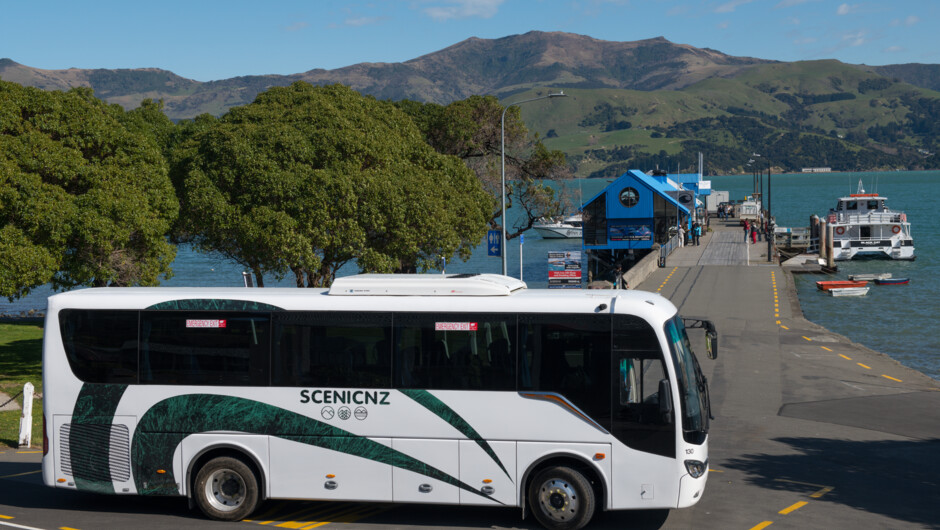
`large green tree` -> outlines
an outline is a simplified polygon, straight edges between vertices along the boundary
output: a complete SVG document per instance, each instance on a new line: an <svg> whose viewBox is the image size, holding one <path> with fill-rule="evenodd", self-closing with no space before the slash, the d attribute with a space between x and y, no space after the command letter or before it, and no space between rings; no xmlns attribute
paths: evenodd
<svg viewBox="0 0 940 530"><path fill-rule="evenodd" d="M178 205L160 149L151 134L124 126L125 113L120 106L103 104L88 88L49 92L0 81L0 294L11 299L22 296L35 287L51 282L56 289L85 285L154 285L161 275L169 275L175 249L165 238L178 212Z"/></svg>
<svg viewBox="0 0 940 530"><path fill-rule="evenodd" d="M564 156L560 151L547 149L537 136L531 137L521 118L518 106L503 107L495 96L472 96L468 99L453 102L445 106L433 103L423 103L405 100L397 102L397 106L410 115L425 136L427 142L439 152L459 157L474 171L483 186L494 198L495 207L489 218L491 226L497 227L501 216L500 199L502 191L502 131L505 136L505 151L507 208L517 207L517 223L514 227L506 226L510 240L530 228L539 218L557 216L567 207L564 200L545 180L571 177ZM505 126L501 130L501 120L505 109Z"/></svg>
<svg viewBox="0 0 940 530"><path fill-rule="evenodd" d="M366 97L342 85L315 87L299 81L289 87L273 88L259 95L252 104L234 108L220 118L201 117L187 127L184 142L173 152L171 165L183 208L179 230L181 237L195 243L200 250L217 253L239 262L253 272L260 286L266 273L282 277L293 273L298 286L329 286L341 267L354 261L362 271L386 272L426 270L455 255L465 259L483 236L493 203L469 169L457 158L439 154L426 143L410 118L391 104Z"/></svg>

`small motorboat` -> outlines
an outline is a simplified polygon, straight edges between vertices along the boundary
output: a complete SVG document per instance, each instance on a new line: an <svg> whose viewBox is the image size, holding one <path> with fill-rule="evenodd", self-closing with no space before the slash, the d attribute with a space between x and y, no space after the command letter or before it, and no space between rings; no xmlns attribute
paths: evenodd
<svg viewBox="0 0 940 530"><path fill-rule="evenodd" d="M879 279L875 279L874 282L879 285L895 285L908 284L910 280L909 278L883 278Z"/></svg>
<svg viewBox="0 0 940 530"><path fill-rule="evenodd" d="M533 225L536 232L544 239L573 238L582 238L582 215L579 213L562 219L557 219L541 220Z"/></svg>
<svg viewBox="0 0 940 530"><path fill-rule="evenodd" d="M875 273L873 274L850 274L848 277L849 280L866 280L870 281L874 280L892 278L892 273Z"/></svg>
<svg viewBox="0 0 940 530"><path fill-rule="evenodd" d="M826 281L816 281L817 288L824 291L828 291L832 289L847 288L860 287L864 287L869 283L864 280L828 280Z"/></svg>
<svg viewBox="0 0 940 530"><path fill-rule="evenodd" d="M833 288L828 291L832 296L862 296L866 295L869 291L870 287L845 287L841 288Z"/></svg>

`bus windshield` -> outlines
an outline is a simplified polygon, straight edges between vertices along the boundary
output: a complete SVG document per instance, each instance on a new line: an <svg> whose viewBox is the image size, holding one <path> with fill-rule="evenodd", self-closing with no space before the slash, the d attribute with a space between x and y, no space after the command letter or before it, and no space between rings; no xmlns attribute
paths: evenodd
<svg viewBox="0 0 940 530"><path fill-rule="evenodd" d="M703 380L682 320L677 315L666 322L665 329L676 372L681 400L683 431L687 434L698 433L703 435L708 432L708 415Z"/></svg>

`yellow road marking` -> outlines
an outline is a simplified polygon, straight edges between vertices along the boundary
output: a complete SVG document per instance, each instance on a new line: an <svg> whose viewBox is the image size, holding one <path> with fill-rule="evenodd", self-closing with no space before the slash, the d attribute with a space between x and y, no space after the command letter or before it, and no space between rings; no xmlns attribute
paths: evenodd
<svg viewBox="0 0 940 530"><path fill-rule="evenodd" d="M709 472L719 473L723 473L725 471L713 469L709 468Z"/></svg>
<svg viewBox="0 0 940 530"><path fill-rule="evenodd" d="M827 493L832 491L835 488L831 487L825 487L810 495L811 498L820 498Z"/></svg>
<svg viewBox="0 0 940 530"><path fill-rule="evenodd" d="M871 369L870 367L866 365L861 363L856 363L860 366L866 369Z"/></svg>
<svg viewBox="0 0 940 530"><path fill-rule="evenodd" d="M786 326L785 325L781 325L782 328L786 330L788 330L790 329Z"/></svg>
<svg viewBox="0 0 940 530"><path fill-rule="evenodd" d="M774 523L771 522L773 521L764 521L753 527L749 530L760 530L769 526Z"/></svg>
<svg viewBox="0 0 940 530"><path fill-rule="evenodd" d="M808 341L812 341L812 339L805 336L803 336L801 337Z"/></svg>
<svg viewBox="0 0 940 530"><path fill-rule="evenodd" d="M353 512L354 512L361 508L360 506L352 506L331 514L326 518L331 520L316 519L300 522L295 526L286 526L289 524L287 523L278 526L287 528L300 529L310 529L329 524L333 522L339 522L336 520Z"/></svg>
<svg viewBox="0 0 940 530"><path fill-rule="evenodd" d="M336 517L347 513L356 509L356 505L350 505L346 503L319 505L311 509L310 507L292 513L282 519L305 519L301 521L283 521L275 527L297 529L309 524L324 521L323 524L328 524L333 521Z"/></svg>
<svg viewBox="0 0 940 530"><path fill-rule="evenodd" d="M823 346L821 346L821 348L827 351L832 352L833 350L827 347Z"/></svg>
<svg viewBox="0 0 940 530"><path fill-rule="evenodd" d="M15 517L3 515L0 515L0 519L5 519L10 520L8 519L12 519Z"/></svg>
<svg viewBox="0 0 940 530"><path fill-rule="evenodd" d="M26 475L38 473L39 473L43 470L38 470L8 475L4 476L0 476L0 479L4 479L9 478Z"/></svg>
<svg viewBox="0 0 940 530"><path fill-rule="evenodd" d="M839 354L839 356L847 360L852 360L851 358L843 354Z"/></svg>
<svg viewBox="0 0 940 530"><path fill-rule="evenodd" d="M17 454L37 454L43 452L41 451L18 451Z"/></svg>
<svg viewBox="0 0 940 530"><path fill-rule="evenodd" d="M902 380L883 374L882 373L882 377L884 377L890 380L897 382L903 382Z"/></svg>
<svg viewBox="0 0 940 530"><path fill-rule="evenodd" d="M822 488L810 496L814 498L818 498L834 489L833 487L818 484L801 482L785 479L781 479L773 479L777 482L783 482L805 486L809 486L813 487Z"/></svg>
<svg viewBox="0 0 940 530"><path fill-rule="evenodd" d="M79 530L74 528L69 527L60 527L60 529L58 530Z"/></svg>
<svg viewBox="0 0 940 530"><path fill-rule="evenodd" d="M778 512L780 514L785 515L790 513L808 504L808 502L804 501L800 501Z"/></svg>

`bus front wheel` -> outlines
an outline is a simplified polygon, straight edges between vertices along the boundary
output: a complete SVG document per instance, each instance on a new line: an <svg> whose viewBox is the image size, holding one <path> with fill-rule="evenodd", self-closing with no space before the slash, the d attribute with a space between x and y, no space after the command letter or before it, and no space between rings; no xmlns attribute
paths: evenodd
<svg viewBox="0 0 940 530"><path fill-rule="evenodd" d="M252 470L243 461L230 457L218 457L207 462L199 471L196 477L194 492L197 504L206 516L212 519L228 521L239 521L251 514L257 506L259 497L258 482Z"/></svg>
<svg viewBox="0 0 940 530"><path fill-rule="evenodd" d="M592 518L595 508L595 499L594 492L589 482L582 473L565 466L555 466L540 471L529 484L528 493L528 500L533 513L540 524L549 529L556 530L575 530L584 527Z"/></svg>

